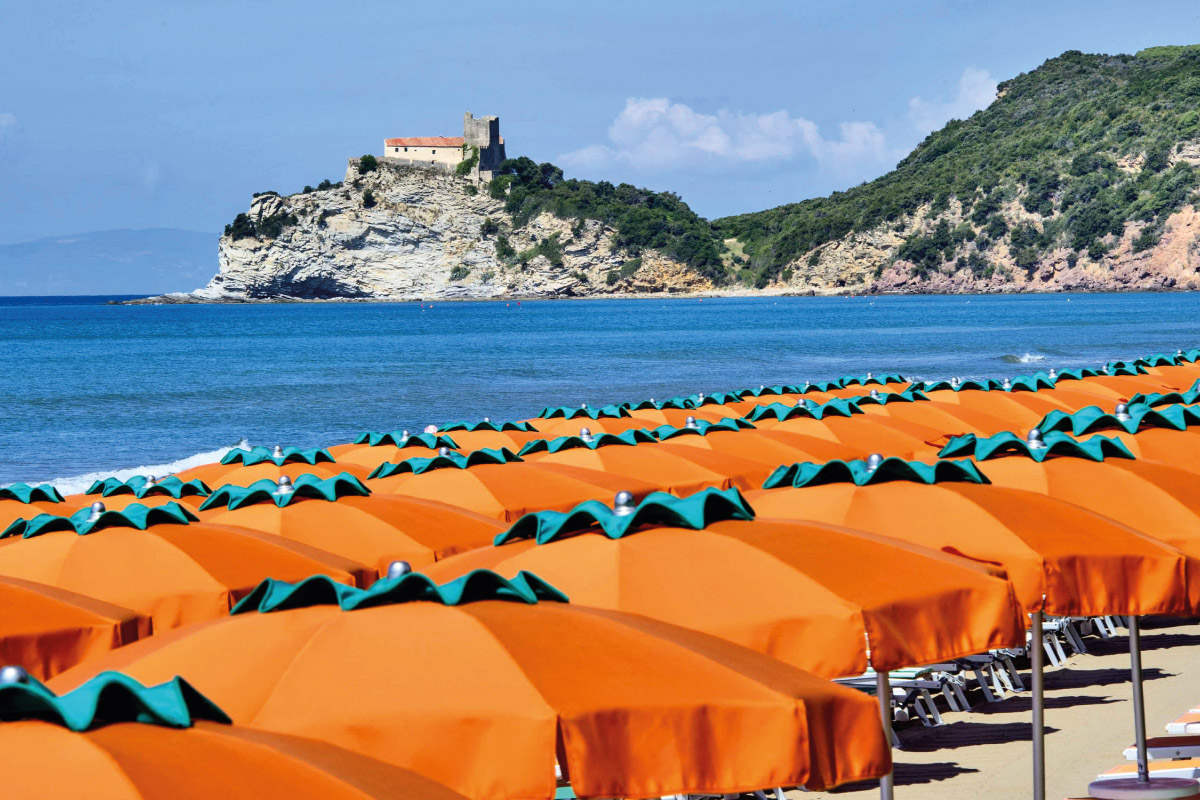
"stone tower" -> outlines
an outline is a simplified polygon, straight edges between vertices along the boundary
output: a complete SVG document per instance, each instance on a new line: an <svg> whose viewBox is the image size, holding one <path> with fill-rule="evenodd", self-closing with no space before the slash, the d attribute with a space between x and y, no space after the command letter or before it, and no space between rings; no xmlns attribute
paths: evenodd
<svg viewBox="0 0 1200 800"><path fill-rule="evenodd" d="M504 143L499 130L499 117L493 116L474 118L471 112L465 112L463 120L463 136L465 145L479 148L479 161L478 168L481 173L488 173L487 177L498 168L501 162L506 158Z"/></svg>

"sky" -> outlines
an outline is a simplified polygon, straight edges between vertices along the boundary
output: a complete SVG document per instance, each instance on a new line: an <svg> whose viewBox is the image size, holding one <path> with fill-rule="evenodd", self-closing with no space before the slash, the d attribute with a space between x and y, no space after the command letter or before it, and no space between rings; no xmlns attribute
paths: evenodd
<svg viewBox="0 0 1200 800"><path fill-rule="evenodd" d="M340 180L348 157L380 152L386 136L461 135L462 112L500 116L508 153L560 164L569 177L623 181L680 194L698 213L711 218L767 208L843 189L885 173L930 131L992 102L996 84L1067 50L1128 54L1152 45L1200 43L1200 4L1191 0L988 2L801 2L654 2L366 2L62 2L0 3L0 244L104 229L166 227L218 232L260 190L297 191L324 178Z"/></svg>

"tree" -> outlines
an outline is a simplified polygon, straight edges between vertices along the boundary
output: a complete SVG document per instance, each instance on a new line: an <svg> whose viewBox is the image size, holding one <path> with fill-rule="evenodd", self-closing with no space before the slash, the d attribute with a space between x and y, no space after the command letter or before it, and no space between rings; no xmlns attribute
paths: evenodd
<svg viewBox="0 0 1200 800"><path fill-rule="evenodd" d="M371 189L367 189L363 192L362 197L363 207L367 209L374 207L377 203L374 195Z"/></svg>
<svg viewBox="0 0 1200 800"><path fill-rule="evenodd" d="M359 173L368 173L376 170L378 166L378 162L375 156L369 154L365 154L359 160Z"/></svg>

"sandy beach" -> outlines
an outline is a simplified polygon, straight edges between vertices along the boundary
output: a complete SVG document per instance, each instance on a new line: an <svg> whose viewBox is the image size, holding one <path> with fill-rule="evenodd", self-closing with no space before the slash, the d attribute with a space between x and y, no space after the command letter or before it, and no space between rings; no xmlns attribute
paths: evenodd
<svg viewBox="0 0 1200 800"><path fill-rule="evenodd" d="M926 728L914 723L898 729L904 749L895 752L896 797L926 800L961 800L965 798L1018 798L1032 796L1028 691L994 703L985 703L977 693L971 697L975 708L967 713L945 712L943 727ZM1120 635L1112 640L1087 639L1088 654L1072 656L1063 668L1046 667L1046 753L1048 798L1086 798L1087 785L1100 773L1121 762L1123 749L1134 742L1127 639ZM1146 621L1143 625L1143 643L1147 736L1164 736L1164 725L1200 702L1200 624L1192 621ZM878 797L877 785L858 785L824 793L789 793L792 799ZM1022 670L1022 677L1028 686L1028 670Z"/></svg>

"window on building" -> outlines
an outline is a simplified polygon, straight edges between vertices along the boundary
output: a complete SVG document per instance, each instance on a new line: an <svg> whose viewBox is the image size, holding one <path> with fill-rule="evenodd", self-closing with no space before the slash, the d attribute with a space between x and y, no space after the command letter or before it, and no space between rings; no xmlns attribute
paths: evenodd
<svg viewBox="0 0 1200 800"><path fill-rule="evenodd" d="M431 151L431 154L436 155L436 149L435 149Z"/></svg>
<svg viewBox="0 0 1200 800"><path fill-rule="evenodd" d="M404 149L404 152L408 152L408 148L406 146Z"/></svg>

